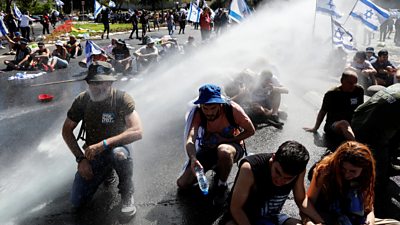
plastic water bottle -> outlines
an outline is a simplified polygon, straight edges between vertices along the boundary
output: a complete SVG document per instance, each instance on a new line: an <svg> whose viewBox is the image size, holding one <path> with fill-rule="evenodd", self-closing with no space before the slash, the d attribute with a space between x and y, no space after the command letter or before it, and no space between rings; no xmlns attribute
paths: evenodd
<svg viewBox="0 0 400 225"><path fill-rule="evenodd" d="M208 193L209 186L207 178L204 173L204 170L198 166L196 166L195 169L195 171L198 182L199 187L204 195L207 195Z"/></svg>

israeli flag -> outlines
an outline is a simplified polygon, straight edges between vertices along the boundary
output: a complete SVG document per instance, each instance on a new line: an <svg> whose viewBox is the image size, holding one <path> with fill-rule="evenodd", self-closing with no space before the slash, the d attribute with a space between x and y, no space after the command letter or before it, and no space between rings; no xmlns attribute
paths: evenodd
<svg viewBox="0 0 400 225"><path fill-rule="evenodd" d="M21 20L22 16L22 14L18 7L17 7L15 3L14 4L14 9L13 9L15 17L19 20Z"/></svg>
<svg viewBox="0 0 400 225"><path fill-rule="evenodd" d="M336 12L336 7L332 0L317 0L316 5L316 11L319 12L327 14L335 17L338 18L342 17L342 16L337 10Z"/></svg>
<svg viewBox="0 0 400 225"><path fill-rule="evenodd" d="M88 68L92 62L91 57L92 54L100 54L102 53L102 49L95 43L90 40L88 40L87 39L85 48L86 62Z"/></svg>
<svg viewBox="0 0 400 225"><path fill-rule="evenodd" d="M4 20L0 18L0 37L5 36L8 34L8 30L3 21Z"/></svg>
<svg viewBox="0 0 400 225"><path fill-rule="evenodd" d="M101 4L96 0L95 0L94 5L94 18L97 18L98 14L101 12L102 8Z"/></svg>
<svg viewBox="0 0 400 225"><path fill-rule="evenodd" d="M63 6L64 4L65 3L60 0L54 0L56 1L56 5L59 6Z"/></svg>
<svg viewBox="0 0 400 225"><path fill-rule="evenodd" d="M200 16L201 10L196 4L190 3L190 6L187 18L188 21L192 21L193 22L198 23L200 19Z"/></svg>
<svg viewBox="0 0 400 225"><path fill-rule="evenodd" d="M388 11L378 6L369 0L358 0L354 8L350 13L351 16L356 19L361 21L368 29L372 30L377 31L382 23L390 17L388 16L390 16Z"/></svg>
<svg viewBox="0 0 400 225"><path fill-rule="evenodd" d="M339 47L343 47L344 50L348 52L354 51L358 51L357 50L354 46L353 39L353 35L348 31L338 22L333 19L332 20L332 30L333 28L332 35L332 42L334 46Z"/></svg>
<svg viewBox="0 0 400 225"><path fill-rule="evenodd" d="M251 10L250 9L245 1L246 0L232 0L229 11L229 17L236 22L240 23L245 17L251 14Z"/></svg>
<svg viewBox="0 0 400 225"><path fill-rule="evenodd" d="M110 0L109 4L107 5L110 7L116 7L115 1L114 3L112 0Z"/></svg>

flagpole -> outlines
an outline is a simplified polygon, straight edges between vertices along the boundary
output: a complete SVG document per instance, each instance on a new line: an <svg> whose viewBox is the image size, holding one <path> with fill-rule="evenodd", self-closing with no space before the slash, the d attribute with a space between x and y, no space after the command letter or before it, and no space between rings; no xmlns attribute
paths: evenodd
<svg viewBox="0 0 400 225"><path fill-rule="evenodd" d="M343 25L344 26L347 22L350 16L351 12L353 12L353 11L355 7L359 1L360 0L357 0L353 7L352 8L349 15L348 16L344 22Z"/></svg>
<svg viewBox="0 0 400 225"><path fill-rule="evenodd" d="M332 15L330 16L331 20L331 35L332 33L331 40L332 48L334 48L334 43L333 39L334 35L333 37L334 33L333 19Z"/></svg>
<svg viewBox="0 0 400 225"><path fill-rule="evenodd" d="M312 35L314 38L315 30L316 20L316 16L317 2L318 0L315 1L316 5L315 3L314 19L313 24Z"/></svg>

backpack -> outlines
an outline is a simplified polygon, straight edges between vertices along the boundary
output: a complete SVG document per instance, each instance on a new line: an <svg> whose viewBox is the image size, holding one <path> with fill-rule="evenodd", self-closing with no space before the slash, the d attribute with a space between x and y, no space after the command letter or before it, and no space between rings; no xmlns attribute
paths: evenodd
<svg viewBox="0 0 400 225"><path fill-rule="evenodd" d="M120 103L122 103L122 100L125 92L118 90L116 90L116 96L115 96L113 104L112 104L115 109L116 112L119 112L118 106L120 106L119 102ZM82 121L80 129L76 138L77 142L79 140L86 141L85 121L83 118ZM90 97L87 96L85 99L86 102L84 104L86 107L88 104L88 100L89 102ZM84 116L83 117L84 119Z"/></svg>
<svg viewBox="0 0 400 225"><path fill-rule="evenodd" d="M226 114L225 114L230 125L237 129L240 129L239 125L236 123L233 114L233 108L230 102L228 100L228 102L223 104L223 108ZM207 125L207 121L205 116L201 109L198 106L197 110L199 110L201 120L200 124L204 131L205 130L206 130ZM246 156L248 155L244 140L243 141L243 147L245 155Z"/></svg>

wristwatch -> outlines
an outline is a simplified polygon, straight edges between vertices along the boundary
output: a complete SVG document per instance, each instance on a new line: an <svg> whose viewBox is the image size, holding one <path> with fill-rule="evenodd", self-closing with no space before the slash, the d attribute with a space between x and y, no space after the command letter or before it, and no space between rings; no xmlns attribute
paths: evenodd
<svg viewBox="0 0 400 225"><path fill-rule="evenodd" d="M77 157L76 158L76 162L79 163L83 160L87 158L84 156L79 156Z"/></svg>

